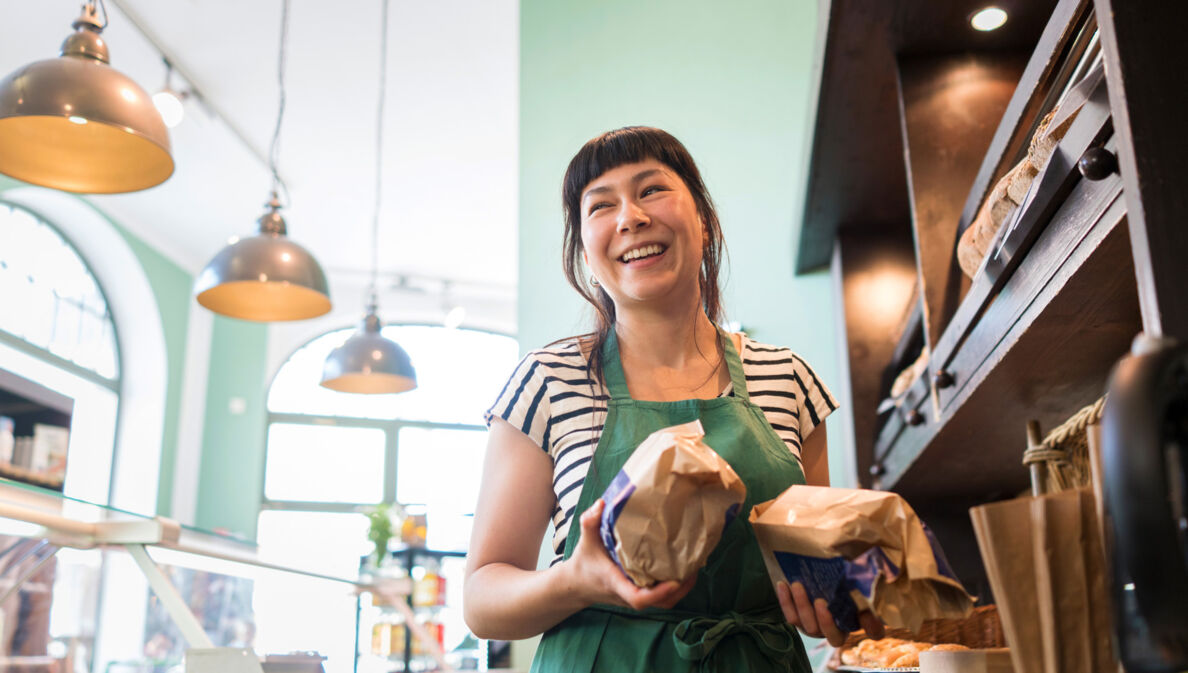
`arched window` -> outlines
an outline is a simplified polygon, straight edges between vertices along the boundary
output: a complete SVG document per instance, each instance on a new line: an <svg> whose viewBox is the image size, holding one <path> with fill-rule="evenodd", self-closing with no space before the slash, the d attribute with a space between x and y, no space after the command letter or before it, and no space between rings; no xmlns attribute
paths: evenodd
<svg viewBox="0 0 1188 673"><path fill-rule="evenodd" d="M64 490L68 495L107 492L121 383L118 341L108 302L92 271L74 247L47 221L19 206L0 201L0 417L0 474ZM16 436L10 453L7 432ZM68 451L58 454L67 440Z"/></svg>
<svg viewBox="0 0 1188 673"><path fill-rule="evenodd" d="M367 537L368 522L360 509L381 503L399 503L426 511L430 549L465 550L476 499L487 437L481 414L492 403L518 360L518 343L511 337L482 331L419 325L388 325L383 335L399 343L410 355L417 372L418 389L397 395L360 395L335 392L318 386L325 357L355 331L349 327L319 336L294 352L278 371L269 389L265 480L257 536L262 553L300 559L335 574L355 574L360 558L371 550ZM353 603L326 603L324 612L343 611L342 619L323 619L306 631L300 623L287 624L282 615L260 620L259 646L278 651L311 647L309 637L321 640L319 647L353 660L354 633L326 634L325 623L354 624ZM461 593L462 558L442 563L451 602ZM447 650L466 634L459 610L448 610L444 616ZM264 632L270 624L277 632Z"/></svg>

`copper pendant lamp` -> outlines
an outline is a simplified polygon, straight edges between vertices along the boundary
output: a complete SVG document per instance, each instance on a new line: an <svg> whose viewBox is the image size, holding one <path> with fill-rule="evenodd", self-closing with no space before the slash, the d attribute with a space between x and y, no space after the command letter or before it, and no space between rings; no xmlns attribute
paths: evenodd
<svg viewBox="0 0 1188 673"><path fill-rule="evenodd" d="M378 268L378 231L382 189L383 118L386 87L388 0L382 2L379 100L377 116L376 169L375 200L372 225L372 256L370 288L366 314L357 331L340 346L332 351L325 362L320 386L343 392L371 394L398 393L415 389L417 385L416 374L409 356L399 344L383 336L381 332L382 324L377 314L376 283Z"/></svg>
<svg viewBox="0 0 1188 673"><path fill-rule="evenodd" d="M165 181L175 170L166 126L147 93L131 79L111 67L107 45L100 34L106 25L106 11L101 24L94 2L88 2L73 24L75 32L64 40L58 58L42 60L21 67L0 81L0 172L28 183L79 193L121 193L146 189Z"/></svg>
<svg viewBox="0 0 1188 673"><path fill-rule="evenodd" d="M275 193L267 206L270 210L259 218L259 231L257 235L240 239L226 246L202 270L195 283L196 298L201 305L219 314L239 319L257 321L286 321L313 318L327 313L331 308L327 279L316 259L304 248L287 237L286 223L280 213L281 205Z"/></svg>
<svg viewBox="0 0 1188 673"><path fill-rule="evenodd" d="M288 321L314 318L331 310L328 283L324 272L311 253L287 237L287 227L280 213L281 205L277 190L283 186L277 170L278 143L285 105L284 76L289 0L283 0L278 79L280 94L277 118L269 154L269 165L272 176L272 197L267 206L269 210L259 220L259 234L232 242L217 254L198 275L194 289L197 301L212 311L229 317L254 321Z"/></svg>

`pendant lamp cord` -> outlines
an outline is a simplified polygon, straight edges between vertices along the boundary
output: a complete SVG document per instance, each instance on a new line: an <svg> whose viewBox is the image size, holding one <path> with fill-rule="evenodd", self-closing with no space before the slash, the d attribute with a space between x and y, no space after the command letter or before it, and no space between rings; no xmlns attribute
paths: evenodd
<svg viewBox="0 0 1188 673"><path fill-rule="evenodd" d="M287 40L289 17L290 0L282 0L282 10L277 77L279 92L279 99L277 117L270 145L268 158L272 181L271 190L275 198L279 189L283 190L286 204L290 199L287 187L278 172L279 138L283 120L286 102L285 74L287 59Z"/></svg>
<svg viewBox="0 0 1188 673"><path fill-rule="evenodd" d="M374 206L371 237L371 273L369 293L369 311L375 311L377 300L378 251L378 237L382 190L382 184L384 112L386 95L389 7L389 0L383 0L382 5L379 78L378 100L376 124L375 183Z"/></svg>

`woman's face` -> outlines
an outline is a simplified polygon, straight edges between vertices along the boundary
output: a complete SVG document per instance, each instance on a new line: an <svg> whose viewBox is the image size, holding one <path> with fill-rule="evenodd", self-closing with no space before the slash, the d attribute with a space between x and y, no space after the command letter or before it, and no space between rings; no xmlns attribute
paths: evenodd
<svg viewBox="0 0 1188 673"><path fill-rule="evenodd" d="M580 200L583 256L592 273L621 310L632 305L660 302L680 302L696 296L705 240L704 228L692 195L681 178L671 169L659 161L649 160L623 165L603 174L586 186Z"/></svg>

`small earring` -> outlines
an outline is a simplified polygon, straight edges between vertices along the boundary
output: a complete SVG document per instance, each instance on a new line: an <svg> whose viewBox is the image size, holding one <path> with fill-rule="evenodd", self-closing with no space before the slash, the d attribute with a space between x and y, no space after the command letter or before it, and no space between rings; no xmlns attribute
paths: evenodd
<svg viewBox="0 0 1188 673"><path fill-rule="evenodd" d="M596 287L600 286L600 284L597 278L593 276L590 277L590 282L592 286Z"/></svg>

